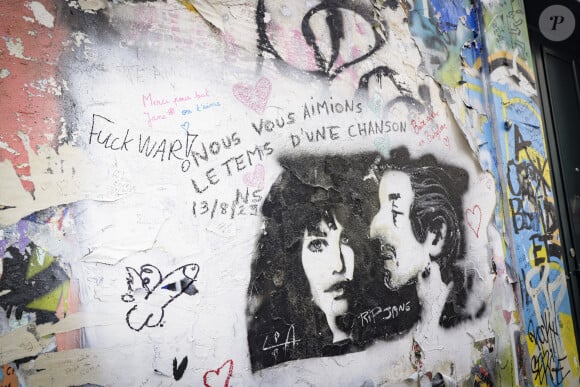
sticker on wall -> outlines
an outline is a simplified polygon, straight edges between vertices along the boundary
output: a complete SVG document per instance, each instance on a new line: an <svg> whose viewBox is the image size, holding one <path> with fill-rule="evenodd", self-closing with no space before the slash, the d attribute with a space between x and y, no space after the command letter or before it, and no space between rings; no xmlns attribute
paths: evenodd
<svg viewBox="0 0 580 387"><path fill-rule="evenodd" d="M566 40L572 35L575 29L575 19L573 13L567 7L560 5L553 5L548 7L541 13L538 24L541 32L544 37L552 41L556 41L557 42Z"/></svg>

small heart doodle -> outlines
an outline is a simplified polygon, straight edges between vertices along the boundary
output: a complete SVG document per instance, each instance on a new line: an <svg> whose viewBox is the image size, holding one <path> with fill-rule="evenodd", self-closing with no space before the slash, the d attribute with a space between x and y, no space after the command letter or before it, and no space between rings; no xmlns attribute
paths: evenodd
<svg viewBox="0 0 580 387"><path fill-rule="evenodd" d="M479 237L480 226L481 226L482 213L481 209L479 205L473 205L473 209L469 208L465 211L466 219L467 223L469 227L474 233L477 238Z"/></svg>
<svg viewBox="0 0 580 387"><path fill-rule="evenodd" d="M190 123L188 121L184 121L186 122L184 122L179 126L187 133L189 131Z"/></svg>
<svg viewBox="0 0 580 387"><path fill-rule="evenodd" d="M238 83L233 86L233 95L246 106L260 114L264 112L268 101L272 86L270 80L266 78L260 78L254 86L244 83Z"/></svg>
<svg viewBox="0 0 580 387"><path fill-rule="evenodd" d="M243 176L243 181L247 186L256 188L260 190L263 189L264 183L265 170L262 164L257 164L255 167L253 172L247 173Z"/></svg>
<svg viewBox="0 0 580 387"><path fill-rule="evenodd" d="M203 379L204 387L229 387L229 383L233 372L234 362L230 359L223 363L218 369L214 370L209 370L204 374Z"/></svg>
<svg viewBox="0 0 580 387"><path fill-rule="evenodd" d="M174 358L173 363L173 376L176 381L180 380L182 377L187 367L188 361L188 360L187 356L185 356L178 366L177 362L177 358Z"/></svg>

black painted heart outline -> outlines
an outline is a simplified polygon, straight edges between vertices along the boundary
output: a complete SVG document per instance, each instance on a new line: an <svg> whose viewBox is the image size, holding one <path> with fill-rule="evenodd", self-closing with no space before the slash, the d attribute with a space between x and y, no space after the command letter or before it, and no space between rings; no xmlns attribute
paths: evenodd
<svg viewBox="0 0 580 387"><path fill-rule="evenodd" d="M386 43L374 27L373 9L354 2L343 2L336 0L327 0L310 9L302 19L301 27L303 36L307 44L313 49L315 62L318 69L313 71L298 69L304 72L320 76L324 76L332 80L347 68L364 60L371 56ZM341 39L345 36L343 11L349 11L358 15L370 26L374 36L374 45L365 53L339 66L333 67L340 53L341 45ZM266 13L265 0L259 0L256 12L256 21L258 28L258 48L263 52L269 53L290 66L297 68L285 60L274 47L268 36L265 18ZM310 24L311 19L318 13L324 11L328 12L326 19L331 38L331 57L326 59L320 48L320 44Z"/></svg>

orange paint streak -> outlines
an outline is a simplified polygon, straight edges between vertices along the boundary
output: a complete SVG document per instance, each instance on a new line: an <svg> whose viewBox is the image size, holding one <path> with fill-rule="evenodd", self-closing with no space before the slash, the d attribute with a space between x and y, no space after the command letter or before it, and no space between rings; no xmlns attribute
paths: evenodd
<svg viewBox="0 0 580 387"><path fill-rule="evenodd" d="M1 382L0 383L0 387L9 386L19 386L19 381L14 369L10 364L6 364L2 366L3 378Z"/></svg>
<svg viewBox="0 0 580 387"><path fill-rule="evenodd" d="M198 13L198 12L194 6L195 5L191 4L188 0L178 0L184 7L193 12Z"/></svg>
<svg viewBox="0 0 580 387"><path fill-rule="evenodd" d="M62 299L56 311L56 314L59 319L63 319L67 315L73 314L78 312L80 308L79 287L77 280L70 280L70 283L67 300ZM80 329L56 334L57 351L63 351L77 348L81 348L81 333Z"/></svg>

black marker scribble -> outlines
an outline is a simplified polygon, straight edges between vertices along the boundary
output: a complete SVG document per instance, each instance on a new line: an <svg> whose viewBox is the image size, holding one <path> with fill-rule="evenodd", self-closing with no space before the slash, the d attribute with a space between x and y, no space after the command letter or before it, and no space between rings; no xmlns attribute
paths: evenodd
<svg viewBox="0 0 580 387"><path fill-rule="evenodd" d="M352 2L344 2L336 0L329 0L321 3L308 10L301 21L301 33L307 45L312 48L316 70L305 72L326 77L332 80L345 69L370 57L384 45L387 32L386 22L381 21L381 33L372 27L377 24L372 7ZM355 15L368 24L373 36L367 50L349 61L339 64L338 58L341 53L345 56L346 48L344 39L349 28L345 20L352 20ZM262 53L268 53L288 64L288 60L276 45L276 36L271 36L266 16L268 12L264 0L259 0L256 12L256 21L258 29L258 47ZM313 28L315 18L324 18L329 35L320 36ZM330 53L325 53L323 47L329 47Z"/></svg>

